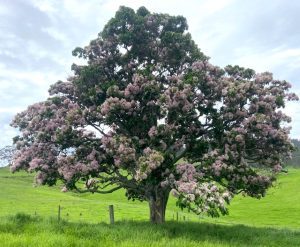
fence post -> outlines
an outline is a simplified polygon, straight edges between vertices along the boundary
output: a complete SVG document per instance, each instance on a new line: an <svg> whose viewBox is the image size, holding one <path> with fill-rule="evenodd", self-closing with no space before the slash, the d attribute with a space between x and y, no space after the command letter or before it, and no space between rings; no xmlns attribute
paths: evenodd
<svg viewBox="0 0 300 247"><path fill-rule="evenodd" d="M114 210L113 205L109 205L109 210L110 224L114 224Z"/></svg>
<svg viewBox="0 0 300 247"><path fill-rule="evenodd" d="M62 206L58 205L58 221L60 221L61 215L61 207Z"/></svg>

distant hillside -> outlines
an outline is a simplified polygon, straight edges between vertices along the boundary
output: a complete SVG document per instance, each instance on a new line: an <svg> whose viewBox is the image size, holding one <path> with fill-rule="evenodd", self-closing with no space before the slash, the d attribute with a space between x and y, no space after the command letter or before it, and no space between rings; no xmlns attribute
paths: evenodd
<svg viewBox="0 0 300 247"><path fill-rule="evenodd" d="M1 148L0 149L0 167L4 167L8 165L11 161L14 153L15 152L15 148L12 146L5 146Z"/></svg>
<svg viewBox="0 0 300 247"><path fill-rule="evenodd" d="M6 231L1 226L3 217L20 213L45 217L52 217L57 218L58 208L59 204L62 208L61 215L62 219L72 222L95 223L104 222L108 222L108 205L114 205L116 221L128 220L141 221L147 221L149 217L149 211L147 202L133 201L129 201L125 196L125 190L117 191L111 194L80 194L68 192L66 193L61 192L60 184L54 187L40 186L33 186L33 174L29 174L22 171L14 174L11 173L8 168L0 168L0 246L3 247L3 240L1 237L1 231ZM219 223L228 225L239 224L249 225L259 227L275 227L282 228L299 229L300 215L300 169L289 169L288 173L280 174L276 185L267 192L267 196L260 200L252 198L240 196L236 196L229 207L229 215L224 217L216 218L207 218L205 215L200 217L192 213L186 211L182 211L177 207L175 198L171 196L168 203L166 215L167 222L176 219L177 211L181 222L184 216L186 221L200 222ZM76 245L53 245L50 246L74 246ZM57 232L62 234L62 229L58 228ZM11 237L20 238L15 233ZM9 246L26 246L13 244ZM41 244L33 246L49 246ZM220 246L218 245L202 245L205 246ZM223 246L237 246L231 244ZM49 233L45 232L47 239ZM14 228L8 228L15 232ZM283 246L294 246L292 245L280 245ZM86 246L96 246L94 245L83 245Z"/></svg>
<svg viewBox="0 0 300 247"><path fill-rule="evenodd" d="M295 145L296 149L293 153L292 158L292 160L290 160L287 162L288 166L292 166L295 167L300 168L300 140L296 139L292 139L293 144Z"/></svg>

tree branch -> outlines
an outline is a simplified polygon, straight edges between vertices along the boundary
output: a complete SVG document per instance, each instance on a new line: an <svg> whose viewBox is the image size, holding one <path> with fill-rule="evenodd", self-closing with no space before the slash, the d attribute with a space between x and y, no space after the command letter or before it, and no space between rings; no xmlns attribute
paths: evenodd
<svg viewBox="0 0 300 247"><path fill-rule="evenodd" d="M76 187L75 190L76 192L81 193L85 193L90 192L92 193L107 194L111 193L120 189L124 187L120 186L119 186L114 188L113 188L109 190L103 191L95 189L87 189L83 190Z"/></svg>
<svg viewBox="0 0 300 247"><path fill-rule="evenodd" d="M174 164L182 158L184 157L187 152L188 149L186 147L186 149L182 151L179 155L174 158L173 163Z"/></svg>
<svg viewBox="0 0 300 247"><path fill-rule="evenodd" d="M89 125L90 125L98 131L100 131L98 132L102 134L102 135L107 137L108 135L105 133L99 128L94 124L91 122L87 120L86 120Z"/></svg>

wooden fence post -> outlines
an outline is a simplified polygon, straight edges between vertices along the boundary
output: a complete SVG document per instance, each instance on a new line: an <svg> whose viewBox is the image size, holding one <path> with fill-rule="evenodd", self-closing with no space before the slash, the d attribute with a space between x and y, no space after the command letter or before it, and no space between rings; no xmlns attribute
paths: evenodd
<svg viewBox="0 0 300 247"><path fill-rule="evenodd" d="M114 224L114 210L113 205L109 205L109 210L110 224Z"/></svg>
<svg viewBox="0 0 300 247"><path fill-rule="evenodd" d="M59 204L58 206L58 221L60 221L61 215L61 208Z"/></svg>

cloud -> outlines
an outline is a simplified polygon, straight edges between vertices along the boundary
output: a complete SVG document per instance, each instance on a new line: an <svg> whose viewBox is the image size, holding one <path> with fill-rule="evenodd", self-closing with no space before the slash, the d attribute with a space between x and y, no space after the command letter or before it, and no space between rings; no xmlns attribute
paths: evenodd
<svg viewBox="0 0 300 247"><path fill-rule="evenodd" d="M24 109L29 105L46 98L49 85L60 79L64 79L71 74L70 67L73 62L79 62L77 58L72 57L71 52L76 46L84 46L100 32L109 19L113 16L121 4L136 9L143 5L153 12L166 13L173 15L182 15L187 18L192 36L203 52L210 57L212 63L222 66L229 64L239 64L246 67L251 67L258 71L273 71L275 78L288 80L292 83L294 90L300 93L300 35L298 31L300 1L286 1L248 0L244 1L230 0L214 0L210 1L198 0L183 1L179 0L169 0L163 1L151 0L92 0L88 1L74 0L3 0L4 4L0 5L0 32L5 35L0 36L0 146L11 143L11 137L17 134L15 130L10 128L8 124L15 113ZM288 103L286 110L293 118L293 124L292 136L300 139L300 120L299 103Z"/></svg>

